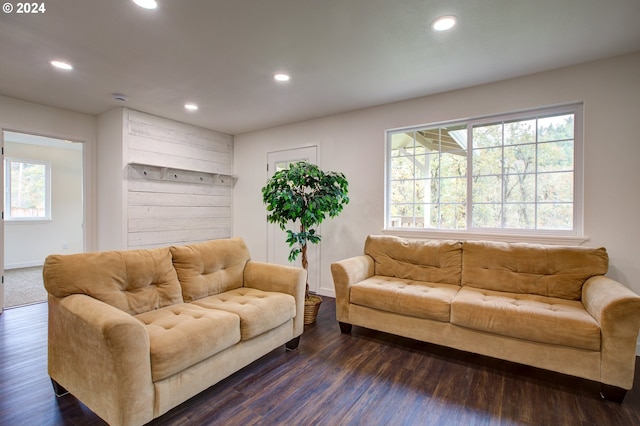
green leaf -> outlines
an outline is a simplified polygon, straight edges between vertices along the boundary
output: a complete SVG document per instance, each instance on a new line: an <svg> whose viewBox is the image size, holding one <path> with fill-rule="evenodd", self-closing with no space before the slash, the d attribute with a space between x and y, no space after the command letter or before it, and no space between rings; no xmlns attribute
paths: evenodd
<svg viewBox="0 0 640 426"><path fill-rule="evenodd" d="M316 244L321 241L321 236L316 233L315 227L321 224L326 217L336 217L349 202L348 193L348 182L344 174L333 172L324 172L316 165L306 162L296 162L287 169L276 171L261 190L262 197L268 213L267 220L271 223L278 223L281 229L287 232L286 241L292 249L289 255L289 261L294 261L308 243ZM287 225L300 226L300 232L295 232L290 229L286 229Z"/></svg>

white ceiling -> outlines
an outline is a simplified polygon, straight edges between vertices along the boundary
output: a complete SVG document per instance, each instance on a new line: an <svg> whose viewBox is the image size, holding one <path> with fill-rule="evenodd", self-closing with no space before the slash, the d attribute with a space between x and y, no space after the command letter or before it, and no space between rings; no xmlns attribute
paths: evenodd
<svg viewBox="0 0 640 426"><path fill-rule="evenodd" d="M96 115L120 105L231 134L235 134L499 80L623 54L640 51L640 0L158 0L159 8L154 11L141 9L128 0L45 0L45 13L27 15L0 13L0 95ZM458 16L458 26L444 34L430 31L431 20L446 13ZM70 73L51 68L49 61L53 59L66 59L76 67ZM290 83L275 83L271 76L280 70L292 74ZM192 114L182 107L188 101L197 103L201 108ZM128 97L126 104L113 99L112 93L125 93Z"/></svg>

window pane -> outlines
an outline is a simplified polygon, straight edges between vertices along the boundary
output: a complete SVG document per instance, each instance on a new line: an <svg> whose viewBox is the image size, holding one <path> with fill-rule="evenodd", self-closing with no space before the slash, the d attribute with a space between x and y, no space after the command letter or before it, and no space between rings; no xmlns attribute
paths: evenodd
<svg viewBox="0 0 640 426"><path fill-rule="evenodd" d="M538 229L553 230L569 230L573 229L573 205L570 203L563 204L557 203L551 204L540 204L538 208Z"/></svg>
<svg viewBox="0 0 640 426"><path fill-rule="evenodd" d="M502 208L501 204L472 204L472 226L475 228L501 228L501 218Z"/></svg>
<svg viewBox="0 0 640 426"><path fill-rule="evenodd" d="M430 155L420 155L415 157L414 158L415 176L417 179L421 179L430 177L430 173L433 168L431 164L432 159Z"/></svg>
<svg viewBox="0 0 640 426"><path fill-rule="evenodd" d="M413 204L403 204L395 203L390 205L390 211L392 226L403 227L410 226L412 222L413 212Z"/></svg>
<svg viewBox="0 0 640 426"><path fill-rule="evenodd" d="M440 155L441 173L441 177L466 177L467 171L467 159L466 152L458 151L459 152L443 153Z"/></svg>
<svg viewBox="0 0 640 426"><path fill-rule="evenodd" d="M414 219L413 226L417 228L424 228L425 226L425 210L424 205L418 204L416 204L414 208Z"/></svg>
<svg viewBox="0 0 640 426"><path fill-rule="evenodd" d="M505 204L504 209L503 224L502 228L525 229L535 229L535 204L526 204L522 203L520 204Z"/></svg>
<svg viewBox="0 0 640 426"><path fill-rule="evenodd" d="M522 144L535 142L536 138L536 119L531 119L533 120L520 121L505 123L504 128L504 144L509 145Z"/></svg>
<svg viewBox="0 0 640 426"><path fill-rule="evenodd" d="M427 190L426 185L427 180L417 180L414 187L415 189L414 198L414 202L417 203L423 203L428 200L426 199L427 195L426 190Z"/></svg>
<svg viewBox="0 0 640 426"><path fill-rule="evenodd" d="M391 135L391 156L394 157L401 155L412 155L414 151L413 150L414 145L413 132L406 133L395 133Z"/></svg>
<svg viewBox="0 0 640 426"><path fill-rule="evenodd" d="M398 181L391 181L391 198L393 203L410 203L414 202L414 180L400 180Z"/></svg>
<svg viewBox="0 0 640 426"><path fill-rule="evenodd" d="M565 114L567 115L552 116L538 119L538 141L550 141L574 139L574 114Z"/></svg>
<svg viewBox="0 0 640 426"><path fill-rule="evenodd" d="M466 229L466 204L440 204L440 222L439 227L443 229Z"/></svg>
<svg viewBox="0 0 640 426"><path fill-rule="evenodd" d="M479 149L473 149L473 176L490 175L498 175L502 174L502 147L497 148Z"/></svg>
<svg viewBox="0 0 640 426"><path fill-rule="evenodd" d="M448 178L440 180L441 184L440 189L440 202L445 203L464 203L466 200L466 178Z"/></svg>
<svg viewBox="0 0 640 426"><path fill-rule="evenodd" d="M573 201L573 172L561 172L559 173L546 173L538 175L538 202L557 202L561 203Z"/></svg>
<svg viewBox="0 0 640 426"><path fill-rule="evenodd" d="M504 175L504 181L505 185L504 192L504 202L533 202L536 200L535 189L536 178L534 174L522 174L518 175Z"/></svg>
<svg viewBox="0 0 640 426"><path fill-rule="evenodd" d="M573 141L566 141L562 142L552 142L539 144L538 149L538 172L561 171L568 171L573 170L574 164L574 145Z"/></svg>
<svg viewBox="0 0 640 426"><path fill-rule="evenodd" d="M440 127L425 129L416 132L416 141L425 148L425 152L444 152L462 150L466 149L466 126L454 126L449 128L444 127Z"/></svg>
<svg viewBox="0 0 640 426"><path fill-rule="evenodd" d="M497 203L502 201L502 176L486 176L484 177L479 177L474 179L472 198L473 203Z"/></svg>
<svg viewBox="0 0 640 426"><path fill-rule="evenodd" d="M11 181L10 185L11 189L10 202L11 210L9 215L13 218L46 218L46 212L45 204L46 200L46 166L43 164L37 164L14 161L10 161L10 177Z"/></svg>
<svg viewBox="0 0 640 426"><path fill-rule="evenodd" d="M503 126L500 124L493 124L495 125L479 126L473 128L473 148L493 147L502 145L502 138Z"/></svg>
<svg viewBox="0 0 640 426"><path fill-rule="evenodd" d="M392 158L391 163L391 180L410 179L414 177L414 170L413 157L407 157L404 156L400 157L396 157Z"/></svg>
<svg viewBox="0 0 640 426"><path fill-rule="evenodd" d="M504 152L504 173L508 174L519 173L526 173L535 172L535 166L536 156L535 145L521 145L517 146L505 147Z"/></svg>
<svg viewBox="0 0 640 426"><path fill-rule="evenodd" d="M425 181L425 186L428 190L428 198L424 202L431 203L437 203L439 199L440 195L440 179L429 179Z"/></svg>

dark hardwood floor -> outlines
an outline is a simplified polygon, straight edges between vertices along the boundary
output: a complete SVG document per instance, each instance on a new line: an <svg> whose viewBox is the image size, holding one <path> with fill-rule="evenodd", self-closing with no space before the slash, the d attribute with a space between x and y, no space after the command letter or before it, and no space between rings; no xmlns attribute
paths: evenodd
<svg viewBox="0 0 640 426"><path fill-rule="evenodd" d="M284 347L273 352L152 422L153 425L513 425L640 425L640 369L634 386L622 404L600 400L597 383L427 344L355 327L351 335L341 335L336 320L334 299L324 298L317 323L307 327L297 351L285 352ZM46 370L47 304L38 304L5 310L0 316L0 425L103 425L102 421L71 395L55 398Z"/></svg>

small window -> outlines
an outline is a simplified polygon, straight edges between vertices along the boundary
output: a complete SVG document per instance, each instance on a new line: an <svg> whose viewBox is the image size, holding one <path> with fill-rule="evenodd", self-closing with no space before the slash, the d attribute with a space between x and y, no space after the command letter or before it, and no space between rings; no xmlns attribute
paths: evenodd
<svg viewBox="0 0 640 426"><path fill-rule="evenodd" d="M581 105L572 105L567 107L541 110L455 122L392 130L387 132L387 154L386 229L420 229L490 233L513 233L559 235L581 235L582 200L581 196L582 172L580 167L582 158L581 127Z"/></svg>
<svg viewBox="0 0 640 426"><path fill-rule="evenodd" d="M6 157L5 162L5 220L51 220L50 197L50 163L41 161Z"/></svg>

